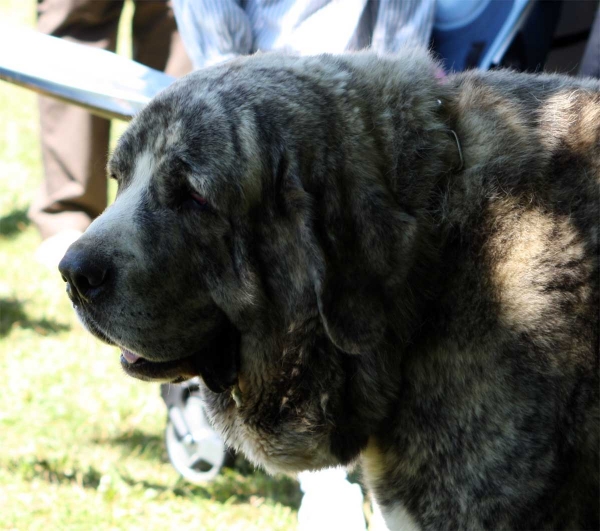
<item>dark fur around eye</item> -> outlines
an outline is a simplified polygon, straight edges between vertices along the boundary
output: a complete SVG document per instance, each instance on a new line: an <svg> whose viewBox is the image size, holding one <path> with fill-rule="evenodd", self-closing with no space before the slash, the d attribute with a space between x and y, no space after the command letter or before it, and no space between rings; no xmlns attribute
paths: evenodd
<svg viewBox="0 0 600 531"><path fill-rule="evenodd" d="M209 205L207 200L202 196L191 191L183 201L181 205L185 208L193 210L201 211L205 211L209 209Z"/></svg>

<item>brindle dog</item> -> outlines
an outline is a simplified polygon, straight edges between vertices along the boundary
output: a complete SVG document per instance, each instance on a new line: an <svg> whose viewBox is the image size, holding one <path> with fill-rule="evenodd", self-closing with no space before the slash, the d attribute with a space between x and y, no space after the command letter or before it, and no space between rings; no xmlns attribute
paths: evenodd
<svg viewBox="0 0 600 531"><path fill-rule="evenodd" d="M118 199L69 250L59 266L78 314L92 334L122 349L121 364L128 375L150 381L178 381L200 374L206 385L206 403L216 427L228 443L271 472L289 472L361 462L365 478L391 529L598 529L599 523L599 305L600 83L554 75L526 75L506 71L463 73L439 81L434 63L423 51L407 50L395 58L369 54L301 58L272 55L255 56L188 75L155 98L131 124L112 156L108 171L119 183Z"/></svg>

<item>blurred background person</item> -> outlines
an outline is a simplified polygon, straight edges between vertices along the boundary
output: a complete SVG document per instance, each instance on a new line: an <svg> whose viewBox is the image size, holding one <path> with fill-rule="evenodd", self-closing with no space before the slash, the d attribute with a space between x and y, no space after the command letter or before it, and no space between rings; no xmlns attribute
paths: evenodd
<svg viewBox="0 0 600 531"><path fill-rule="evenodd" d="M234 57L261 51L277 50L305 55L324 53L338 53L369 48L379 52L393 53L406 44L428 46L434 21L435 0L191 0L173 0L178 25L187 50L196 69L226 61Z"/></svg>
<svg viewBox="0 0 600 531"><path fill-rule="evenodd" d="M111 121L92 115L84 109L45 97L39 97L42 155L45 178L29 211L29 217L39 230L43 241L36 252L37 261L54 268L68 247L107 206L107 191L106 166ZM37 0L37 25L39 32L115 52L118 26L125 0ZM132 22L132 54L135 61L175 76L181 76L192 68L178 33L171 5L167 0L134 0L135 9Z"/></svg>

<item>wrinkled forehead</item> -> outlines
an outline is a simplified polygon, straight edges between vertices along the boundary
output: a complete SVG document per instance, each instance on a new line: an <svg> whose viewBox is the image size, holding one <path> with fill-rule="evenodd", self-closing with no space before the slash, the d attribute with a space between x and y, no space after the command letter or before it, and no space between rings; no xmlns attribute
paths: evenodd
<svg viewBox="0 0 600 531"><path fill-rule="evenodd" d="M226 118L210 94L204 95L199 92L185 99L177 92L170 92L155 99L135 118L118 142L115 151L110 159L108 169L123 178L131 173L138 157L143 153L152 153L156 161L168 157L178 157L196 165L209 164L217 158L222 162L228 158L229 133L223 125ZM218 143L221 148L218 153L214 150Z"/></svg>
<svg viewBox="0 0 600 531"><path fill-rule="evenodd" d="M139 175L138 167L140 159L151 158L153 171L162 180L184 173L194 186L209 195L230 196L237 188L244 195L258 183L250 181L255 177L252 167L260 163L254 157L256 150L253 127L238 114L224 106L219 94L206 90L202 83L188 82L167 91L151 102L133 121L120 139L108 165L108 171L118 177L121 186L127 187L132 179Z"/></svg>

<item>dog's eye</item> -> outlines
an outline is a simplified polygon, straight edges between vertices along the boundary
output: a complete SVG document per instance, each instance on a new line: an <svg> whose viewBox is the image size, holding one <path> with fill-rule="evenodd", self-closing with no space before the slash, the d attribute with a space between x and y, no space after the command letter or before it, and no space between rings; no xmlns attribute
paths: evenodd
<svg viewBox="0 0 600 531"><path fill-rule="evenodd" d="M209 205L207 200L202 196L194 192L190 192L189 196L184 202L184 206L197 210L203 211L208 209Z"/></svg>

